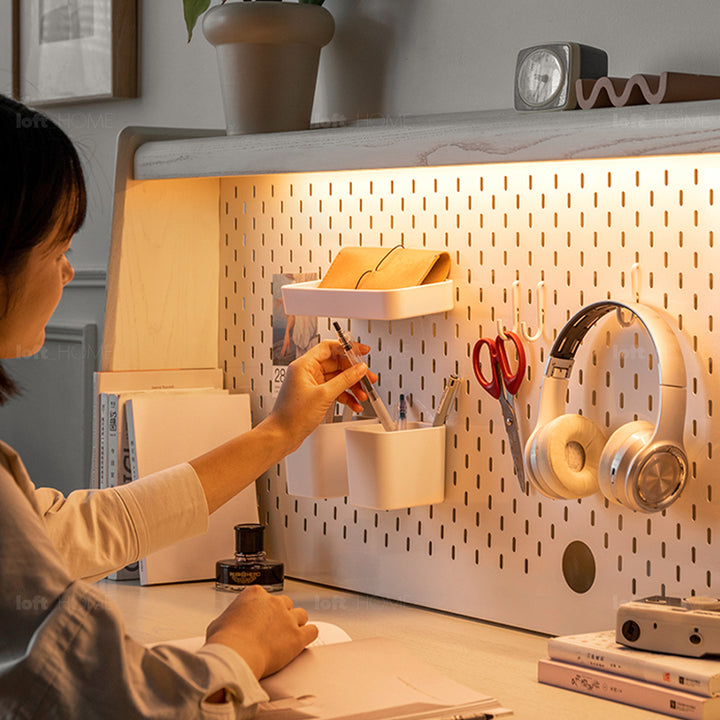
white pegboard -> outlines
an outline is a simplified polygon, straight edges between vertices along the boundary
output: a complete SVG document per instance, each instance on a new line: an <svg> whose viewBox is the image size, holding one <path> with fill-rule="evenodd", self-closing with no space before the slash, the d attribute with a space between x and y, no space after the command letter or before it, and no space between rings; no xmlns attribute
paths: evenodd
<svg viewBox="0 0 720 720"><path fill-rule="evenodd" d="M448 423L446 501L433 506L380 512L350 506L345 499L315 500L286 495L283 464L258 480L262 515L269 525L268 545L292 576L541 631L560 633L612 627L617 603L653 593L720 595L720 572L715 527L719 518L713 456L718 448L714 415L719 389L713 360L720 346L715 325L715 268L720 266L715 237L720 218L715 203L720 155L708 155L504 164L461 167L229 178L221 180L221 355L229 387L253 391L255 422L271 408L272 275L283 272L325 272L341 246L370 245L446 248L451 252L457 301L452 312L399 321L344 321L356 337L372 347L368 364L379 375L378 390L390 408L396 406L400 391L411 397L411 419L427 419L437 405L445 378L454 371L464 378ZM545 280L546 327L539 341L527 344L529 368L515 406L524 442L534 426L544 362L557 330L583 305L604 298L632 301L631 267L639 262L640 301L661 311L678 335L688 371L688 404L685 439L692 470L682 498L661 514L642 515L611 504L599 495L575 501L552 501L533 489L522 495L516 481L498 403L482 391L471 372L470 353L478 337L497 334L496 320L513 323L513 281L520 281L521 315L533 334L538 329L536 283ZM624 330L610 317L589 333L578 355L569 392L568 412L580 412L610 430L634 418L655 420L657 372L650 343L636 323ZM562 558L567 545L579 539L591 549L597 568L596 581L586 593L575 593L562 578ZM321 335L334 338L329 319L320 318Z"/></svg>

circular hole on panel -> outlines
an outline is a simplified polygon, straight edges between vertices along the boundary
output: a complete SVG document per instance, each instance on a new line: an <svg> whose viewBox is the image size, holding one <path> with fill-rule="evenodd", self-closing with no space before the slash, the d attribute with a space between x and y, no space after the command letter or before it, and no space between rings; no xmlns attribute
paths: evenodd
<svg viewBox="0 0 720 720"><path fill-rule="evenodd" d="M587 592L593 585L596 575L596 564L594 556L590 548L583 541L573 541L565 549L562 559L562 570L565 581L574 592L581 594Z"/></svg>

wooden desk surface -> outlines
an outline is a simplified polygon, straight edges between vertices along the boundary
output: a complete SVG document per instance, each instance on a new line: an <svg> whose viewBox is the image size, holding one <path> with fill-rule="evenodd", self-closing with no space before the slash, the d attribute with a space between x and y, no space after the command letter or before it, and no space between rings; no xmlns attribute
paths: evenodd
<svg viewBox="0 0 720 720"><path fill-rule="evenodd" d="M322 620L340 625L353 639L378 636L390 637L403 642L417 655L449 676L483 693L497 697L504 705L513 709L516 717L525 720L555 720L561 718L590 720L611 717L615 720L649 720L666 716L540 684L536 679L537 660L546 656L547 637L373 597L286 579L285 593L308 611L311 620ZM133 582L100 581L97 586L122 609L129 634L142 643L203 635L207 624L233 600L234 594L214 590L214 583L197 583L143 587Z"/></svg>

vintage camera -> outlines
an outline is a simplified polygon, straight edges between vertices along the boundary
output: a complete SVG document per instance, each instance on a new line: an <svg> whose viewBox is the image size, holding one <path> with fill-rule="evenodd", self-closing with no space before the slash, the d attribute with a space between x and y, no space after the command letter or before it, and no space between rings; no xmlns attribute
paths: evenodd
<svg viewBox="0 0 720 720"><path fill-rule="evenodd" d="M693 596L682 598L659 596L653 596L622 604L617 610L616 641L627 646L651 651L695 657L720 653L720 600L702 596Z"/></svg>

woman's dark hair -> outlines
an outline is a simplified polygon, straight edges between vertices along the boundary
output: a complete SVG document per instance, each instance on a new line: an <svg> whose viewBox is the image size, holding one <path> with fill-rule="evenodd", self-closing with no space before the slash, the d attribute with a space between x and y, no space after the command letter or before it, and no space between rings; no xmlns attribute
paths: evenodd
<svg viewBox="0 0 720 720"><path fill-rule="evenodd" d="M85 217L87 198L84 177L78 153L67 135L47 116L0 94L0 281L5 287L9 304L14 287L14 281L24 266L32 249L48 239L54 231L59 245L65 242L81 227ZM17 388L0 364L0 405L17 392ZM8 310L0 306L0 317Z"/></svg>

